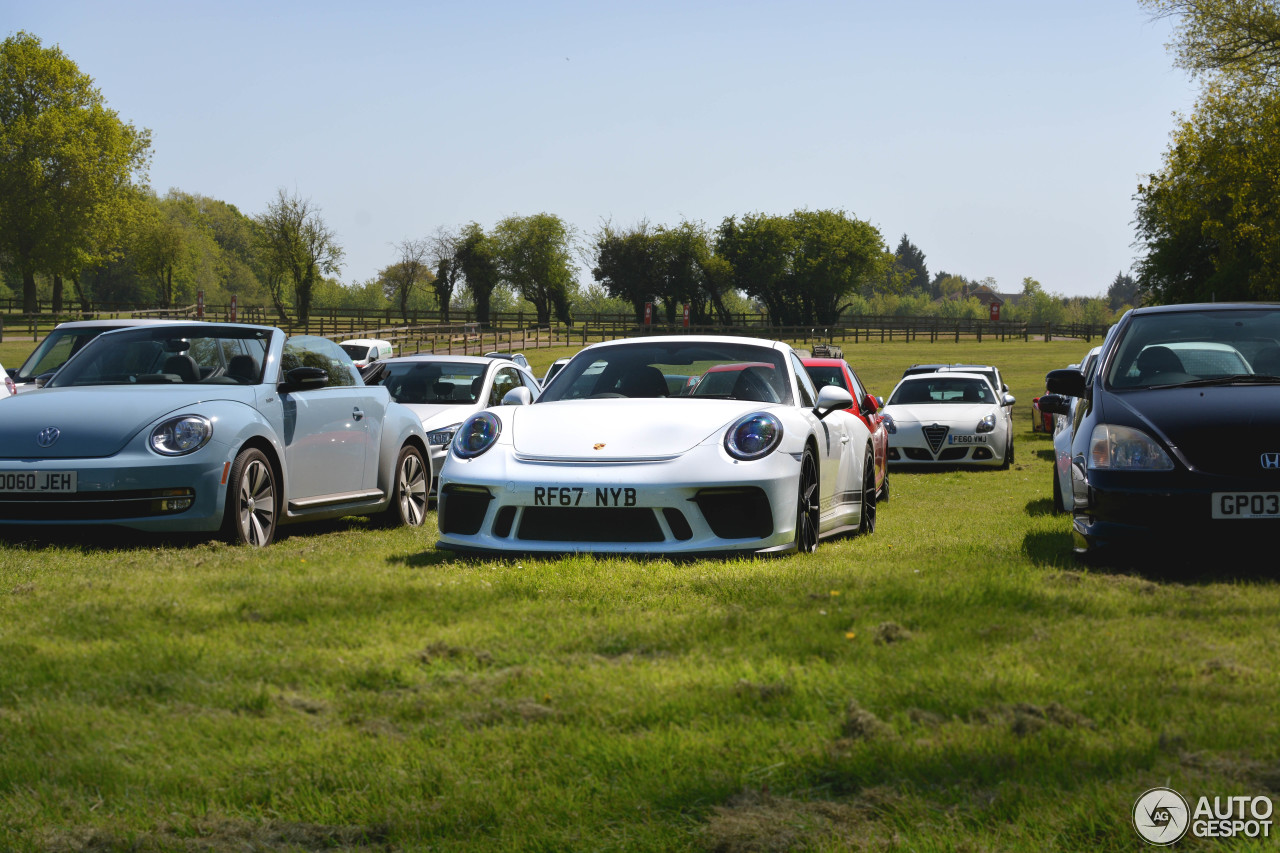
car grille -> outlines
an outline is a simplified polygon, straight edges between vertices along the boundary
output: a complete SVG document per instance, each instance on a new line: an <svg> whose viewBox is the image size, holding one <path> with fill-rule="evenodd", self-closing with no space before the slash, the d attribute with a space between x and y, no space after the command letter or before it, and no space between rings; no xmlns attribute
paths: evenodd
<svg viewBox="0 0 1280 853"><path fill-rule="evenodd" d="M720 539L763 539L773 534L773 513L767 494L759 487L743 487L741 488L706 489L697 493L694 500L714 534Z"/></svg>
<svg viewBox="0 0 1280 853"><path fill-rule="evenodd" d="M479 532L489 505L493 498L492 494L484 487L464 486L448 484L440 496L438 507L439 526L442 533L456 533L462 535L473 535Z"/></svg>
<svg viewBox="0 0 1280 853"><path fill-rule="evenodd" d="M922 430L931 450L936 454L949 432L949 427L944 425L935 424L923 427Z"/></svg>
<svg viewBox="0 0 1280 853"><path fill-rule="evenodd" d="M654 511L648 508L529 507L525 507L521 514L516 538L530 541L599 542L663 542L665 538Z"/></svg>
<svg viewBox="0 0 1280 853"><path fill-rule="evenodd" d="M965 458L968 452L968 447L954 447L943 450L938 456L938 461L953 461Z"/></svg>
<svg viewBox="0 0 1280 853"><path fill-rule="evenodd" d="M60 494L0 493L0 519L15 521L51 521L84 522L106 521L174 515L188 510L194 504L195 494L192 489L174 489L138 491L100 492L90 498Z"/></svg>
<svg viewBox="0 0 1280 853"><path fill-rule="evenodd" d="M904 447L903 451L907 458L914 461L930 462L934 460L934 456L925 448L911 447Z"/></svg>

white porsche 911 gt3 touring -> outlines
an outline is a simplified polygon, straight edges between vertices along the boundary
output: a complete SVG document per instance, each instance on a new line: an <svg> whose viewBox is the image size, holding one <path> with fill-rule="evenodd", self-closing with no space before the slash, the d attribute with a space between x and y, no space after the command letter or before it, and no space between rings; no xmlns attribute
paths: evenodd
<svg viewBox="0 0 1280 853"><path fill-rule="evenodd" d="M1009 393L998 394L985 375L954 372L911 375L903 378L894 389L881 412L890 435L889 459L891 465L932 464L1008 467L1013 459L1013 439L1010 410L1016 401Z"/></svg>
<svg viewBox="0 0 1280 853"><path fill-rule="evenodd" d="M669 555L814 551L820 538L848 531L874 530L876 488L870 432L860 420L841 410L853 406L849 392L831 385L818 393L795 352L786 343L717 336L670 336L608 341L585 348L557 374L535 403L523 387L510 392L501 407L473 414L459 427L439 479L439 547L456 551L550 553L583 551Z"/></svg>

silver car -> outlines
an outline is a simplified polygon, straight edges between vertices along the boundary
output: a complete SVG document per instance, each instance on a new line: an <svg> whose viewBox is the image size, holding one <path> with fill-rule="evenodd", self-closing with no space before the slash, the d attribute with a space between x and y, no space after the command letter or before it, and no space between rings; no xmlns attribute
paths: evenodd
<svg viewBox="0 0 1280 853"><path fill-rule="evenodd" d="M23 394L5 402L0 425L0 526L120 526L147 531L223 532L232 541L263 547L271 542L280 523L352 515L384 515L390 522L418 526L424 521L432 472L426 460L426 436L416 415L392 401L386 388L365 386L349 357L332 341L312 336L287 337L279 328L233 324L188 323L151 325L102 333L66 363L39 393Z"/></svg>

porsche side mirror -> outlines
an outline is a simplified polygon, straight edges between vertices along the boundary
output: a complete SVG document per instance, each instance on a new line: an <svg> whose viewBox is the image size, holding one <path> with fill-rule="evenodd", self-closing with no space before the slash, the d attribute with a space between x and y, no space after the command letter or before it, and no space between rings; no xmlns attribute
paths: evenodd
<svg viewBox="0 0 1280 853"><path fill-rule="evenodd" d="M532 393L528 388L521 385L507 392L503 397L501 403L503 405L528 405L532 403Z"/></svg>
<svg viewBox="0 0 1280 853"><path fill-rule="evenodd" d="M1055 394L1060 394L1070 397L1082 398L1086 396L1085 378L1078 369L1066 368L1050 371L1046 376L1046 387L1049 392Z"/></svg>
<svg viewBox="0 0 1280 853"><path fill-rule="evenodd" d="M329 375L323 368L303 366L292 369L286 375L286 380L281 385L279 390L284 393L299 391L311 390L326 387L329 383Z"/></svg>
<svg viewBox="0 0 1280 853"><path fill-rule="evenodd" d="M819 391L814 413L821 419L831 412L836 410L853 408L853 398L849 391L842 387L826 385Z"/></svg>

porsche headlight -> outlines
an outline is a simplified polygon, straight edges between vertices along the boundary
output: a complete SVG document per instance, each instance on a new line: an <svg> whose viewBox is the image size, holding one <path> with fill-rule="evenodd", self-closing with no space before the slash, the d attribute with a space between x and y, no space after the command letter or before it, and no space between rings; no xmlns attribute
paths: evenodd
<svg viewBox="0 0 1280 853"><path fill-rule="evenodd" d="M457 423L435 430L428 432L428 441L431 446L446 446L451 442L461 423Z"/></svg>
<svg viewBox="0 0 1280 853"><path fill-rule="evenodd" d="M994 413L989 413L979 421L976 427L976 432L980 434L992 432L996 424L996 418Z"/></svg>
<svg viewBox="0 0 1280 853"><path fill-rule="evenodd" d="M1097 424L1091 433L1089 467L1095 469L1128 470L1171 470L1174 466L1169 456L1158 443L1143 431L1128 427L1105 424Z"/></svg>
<svg viewBox="0 0 1280 853"><path fill-rule="evenodd" d="M487 451L496 441L501 431L501 424L497 417L486 411L482 411L465 420L455 434L453 440L453 451L459 458L468 459L476 457Z"/></svg>
<svg viewBox="0 0 1280 853"><path fill-rule="evenodd" d="M896 434L897 430L896 424L893 418L890 414L884 413L886 414L882 414L882 421L888 434Z"/></svg>
<svg viewBox="0 0 1280 853"><path fill-rule="evenodd" d="M738 420L727 431L724 441L725 450L734 458L745 461L759 459L769 454L780 444L783 434L782 424L776 416L768 413L754 413Z"/></svg>
<svg viewBox="0 0 1280 853"><path fill-rule="evenodd" d="M185 415L165 421L153 429L150 438L151 450L166 456L176 456L191 453L203 447L212 435L213 429L211 421L203 417L194 415Z"/></svg>

